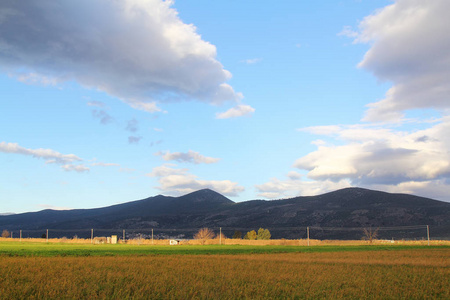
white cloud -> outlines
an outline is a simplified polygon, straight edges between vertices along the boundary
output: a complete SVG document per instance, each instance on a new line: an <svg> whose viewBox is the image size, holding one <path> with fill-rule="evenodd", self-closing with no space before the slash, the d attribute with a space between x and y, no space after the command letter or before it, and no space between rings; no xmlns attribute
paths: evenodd
<svg viewBox="0 0 450 300"><path fill-rule="evenodd" d="M160 156L166 161L174 161L190 163L199 164L203 163L208 164L216 163L220 160L219 158L207 157L200 154L200 153L190 150L186 153L180 152L176 152L172 153L168 151L166 152L159 152L155 154L159 156Z"/></svg>
<svg viewBox="0 0 450 300"><path fill-rule="evenodd" d="M287 174L287 179L282 180L274 178L263 184L256 186L260 196L272 199L297 196L315 195L350 186L357 186L397 193L407 193L446 201L450 201L450 134L450 117L446 117L440 122L422 130L410 131L396 131L392 129L382 128L375 126L363 125L339 126L340 130L336 131L323 130L322 126L316 130L312 127L305 130L314 133L320 132L339 141L339 145L333 145L329 143L316 143L318 149L296 160L293 166L301 170L307 170L306 176L292 171Z"/></svg>
<svg viewBox="0 0 450 300"><path fill-rule="evenodd" d="M198 179L195 175L188 173L189 169L179 169L173 168L174 164L167 164L155 168L146 176L157 177L160 185L156 188L167 194L172 195L181 195L202 189L209 188L227 196L237 196L240 192L244 191L244 187L239 186L238 183L227 180L216 181L214 180L204 180Z"/></svg>
<svg viewBox="0 0 450 300"><path fill-rule="evenodd" d="M444 117L438 124L432 124L429 128L413 131L398 131L391 129L366 125L339 126L340 130L329 132L320 130L316 131L312 128L307 129L313 133L321 132L332 136L344 144L336 146L319 144L317 150L310 153L300 158L294 163L294 167L308 171L307 178L320 182L328 180L337 181L348 180L352 185L369 187L398 192L414 192L421 195L426 195L427 191L431 191L433 186L438 186L432 194L438 196L439 199L450 199L448 195L450 191L450 151L450 117Z"/></svg>
<svg viewBox="0 0 450 300"><path fill-rule="evenodd" d="M255 64L260 62L261 61L263 60L260 58L254 58L252 59L248 59L241 61L247 64Z"/></svg>
<svg viewBox="0 0 450 300"><path fill-rule="evenodd" d="M56 84L73 80L88 88L98 89L122 100L134 108L150 112L162 111L156 104L167 101L194 100L217 104L227 101L238 101L242 96L226 83L232 76L216 58L216 47L201 38L193 24L184 24L173 7L173 1L151 0L128 0L118 1L100 0L94 1L86 0L72 1L50 0L38 1L0 1L0 67L5 71L16 76L19 80L44 84Z"/></svg>
<svg viewBox="0 0 450 300"><path fill-rule="evenodd" d="M421 108L449 109L450 87L448 83L450 76L450 35L448 31L450 27L450 19L447 14L450 9L450 1L444 0L423 1L419 0L398 0L386 7L365 18L359 25L359 32L354 42L373 44L358 66L370 71L381 80L392 82L393 86L387 91L385 99L369 105L364 120L371 121L395 122L403 117L403 112L410 109ZM350 33L354 35L349 28L344 28L343 33Z"/></svg>
<svg viewBox="0 0 450 300"><path fill-rule="evenodd" d="M238 117L252 114L255 110L255 109L248 105L245 105L241 104L224 112L216 114L216 118L219 119L224 119Z"/></svg>
<svg viewBox="0 0 450 300"><path fill-rule="evenodd" d="M107 167L116 166L120 166L120 164L114 163L108 163L96 162L98 163L93 163L90 165L95 166Z"/></svg>
<svg viewBox="0 0 450 300"><path fill-rule="evenodd" d="M350 183L346 180L341 180L337 182L330 180L319 181L303 180L299 177L292 177L292 171L288 175L289 179L281 180L273 177L270 181L260 185L255 186L258 191L258 196L270 199L274 199L289 198L299 196L308 196L317 195L343 188L349 187Z"/></svg>
<svg viewBox="0 0 450 300"><path fill-rule="evenodd" d="M359 34L358 32L353 30L351 26L344 26L343 30L339 33L338 32L338 36L344 36L352 38L356 38L360 35Z"/></svg>
<svg viewBox="0 0 450 300"><path fill-rule="evenodd" d="M67 207L53 206L54 205L44 204L38 204L38 208L39 207L43 209L60 210L70 210L74 208Z"/></svg>
<svg viewBox="0 0 450 300"><path fill-rule="evenodd" d="M67 164L65 165L63 165L60 167L66 171L86 172L88 172L90 169L87 167L83 165L79 165Z"/></svg>
<svg viewBox="0 0 450 300"><path fill-rule="evenodd" d="M84 160L73 154L62 154L58 152L51 149L28 149L20 146L16 143L12 143L0 142L0 152L6 153L19 154L43 159L48 164L60 164L62 169L69 171L84 172L89 171L89 168L79 163Z"/></svg>
<svg viewBox="0 0 450 300"><path fill-rule="evenodd" d="M138 100L131 100L133 99L127 101L127 103L133 108L139 110L145 111L151 113L160 112L162 111L157 105L155 102L145 103L147 102L142 102Z"/></svg>

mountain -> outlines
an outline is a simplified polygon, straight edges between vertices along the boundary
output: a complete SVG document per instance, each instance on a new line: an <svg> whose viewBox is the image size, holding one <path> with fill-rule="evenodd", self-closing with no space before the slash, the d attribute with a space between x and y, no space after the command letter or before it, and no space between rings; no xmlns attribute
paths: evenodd
<svg viewBox="0 0 450 300"><path fill-rule="evenodd" d="M50 210L5 216L0 216L0 229L17 230L41 230L49 228L60 231L92 228L108 230L131 229L135 230L153 228L160 231L172 229L192 235L194 229L204 227L216 228L220 227L232 234L234 230L249 230L261 227L270 229L274 237L298 238L299 231L304 232L305 227L331 227L336 228L414 226L419 225L429 225L433 227L433 233L450 239L450 203L404 194L394 194L358 188L347 188L317 196L301 197L279 200L255 200L236 203L216 192L209 189L200 190L180 197L157 196L102 208L60 211ZM323 231L316 234L326 237ZM352 232L344 234L350 237Z"/></svg>

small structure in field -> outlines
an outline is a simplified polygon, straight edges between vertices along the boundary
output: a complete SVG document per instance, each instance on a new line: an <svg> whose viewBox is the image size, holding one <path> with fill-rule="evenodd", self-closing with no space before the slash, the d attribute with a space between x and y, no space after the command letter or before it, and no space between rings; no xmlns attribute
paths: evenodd
<svg viewBox="0 0 450 300"><path fill-rule="evenodd" d="M180 240L171 239L170 242L169 240L170 245L179 245L180 244Z"/></svg>
<svg viewBox="0 0 450 300"><path fill-rule="evenodd" d="M118 238L117 240L117 235L112 235L111 238L111 244L117 244Z"/></svg>

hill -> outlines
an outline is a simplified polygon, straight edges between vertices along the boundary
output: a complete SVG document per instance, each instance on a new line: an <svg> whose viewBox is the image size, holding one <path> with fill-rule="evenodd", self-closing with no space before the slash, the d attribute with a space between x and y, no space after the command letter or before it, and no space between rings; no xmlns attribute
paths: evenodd
<svg viewBox="0 0 450 300"><path fill-rule="evenodd" d="M175 229L188 235L194 228L209 227L214 228L223 227L231 235L234 230L249 230L261 227L270 229L274 237L298 238L299 231L303 232L306 226L342 228L430 225L435 228L434 235L450 238L450 203L404 194L394 194L358 188L347 188L317 196L301 197L279 200L255 200L236 203L218 193L208 189L198 191L179 197L171 197L159 195L141 200L95 209L80 209L63 211L45 210L38 212L0 216L0 229L17 230L36 230L49 229L70 230L91 228L112 230L153 228L159 230ZM319 231L318 235L325 238L325 233ZM346 234L349 238L351 233Z"/></svg>

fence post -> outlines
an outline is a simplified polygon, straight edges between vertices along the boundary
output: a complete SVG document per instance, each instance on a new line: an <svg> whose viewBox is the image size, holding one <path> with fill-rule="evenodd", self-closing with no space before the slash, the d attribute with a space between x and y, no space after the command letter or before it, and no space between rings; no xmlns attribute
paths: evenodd
<svg viewBox="0 0 450 300"><path fill-rule="evenodd" d="M93 229L91 229L91 245L93 242Z"/></svg>
<svg viewBox="0 0 450 300"><path fill-rule="evenodd" d="M48 235L49 230L47 228L46 235L46 240L48 244L49 238L49 233Z"/></svg>
<svg viewBox="0 0 450 300"><path fill-rule="evenodd" d="M309 227L307 227L307 246L310 246L310 240Z"/></svg>
<svg viewBox="0 0 450 300"><path fill-rule="evenodd" d="M123 230L123 243L125 243L125 230Z"/></svg>
<svg viewBox="0 0 450 300"><path fill-rule="evenodd" d="M20 230L20 243L22 240L22 230Z"/></svg>
<svg viewBox="0 0 450 300"><path fill-rule="evenodd" d="M430 246L430 240L429 229L429 225L427 225L427 234L428 246Z"/></svg>
<svg viewBox="0 0 450 300"><path fill-rule="evenodd" d="M153 227L152 229L152 246L154 243L154 238L153 231Z"/></svg>
<svg viewBox="0 0 450 300"><path fill-rule="evenodd" d="M222 245L222 231L220 226L220 230L219 233L220 231L219 236L219 244Z"/></svg>

